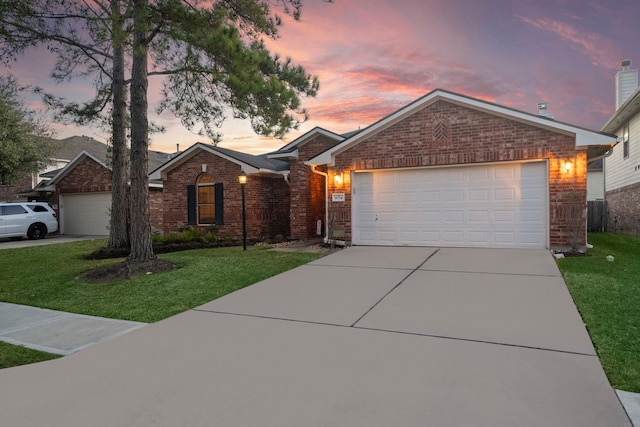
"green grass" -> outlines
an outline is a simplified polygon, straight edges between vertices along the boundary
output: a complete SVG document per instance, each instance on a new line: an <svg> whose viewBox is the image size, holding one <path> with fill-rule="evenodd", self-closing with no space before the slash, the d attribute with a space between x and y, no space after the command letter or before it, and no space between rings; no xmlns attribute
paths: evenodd
<svg viewBox="0 0 640 427"><path fill-rule="evenodd" d="M105 260L91 261L85 260L81 257L106 244L105 240L97 240L15 249L0 249L0 301L105 317L145 322L154 322L192 308L254 283L319 258L318 254L270 251L250 246L245 253L241 247L234 247L194 250L164 254L158 257L172 262L178 267L171 272L146 275L131 280L105 284L88 284L79 277L82 272L98 266L117 262L122 260Z"/></svg>
<svg viewBox="0 0 640 427"><path fill-rule="evenodd" d="M0 341L0 369L34 363L54 359L62 356L43 352L16 345L10 344Z"/></svg>
<svg viewBox="0 0 640 427"><path fill-rule="evenodd" d="M640 393L640 239L620 234L601 233L589 235L588 241L595 247L587 252L591 256L561 259L557 261L566 283L587 328L611 384L614 388ZM609 254L614 257L613 263L605 259Z"/></svg>

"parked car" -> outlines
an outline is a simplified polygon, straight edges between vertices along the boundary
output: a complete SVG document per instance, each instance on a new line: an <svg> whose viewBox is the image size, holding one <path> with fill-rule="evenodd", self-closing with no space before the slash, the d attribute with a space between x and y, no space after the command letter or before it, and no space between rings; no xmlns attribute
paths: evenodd
<svg viewBox="0 0 640 427"><path fill-rule="evenodd" d="M40 239L44 238L46 234L54 232L58 230L58 223L55 212L47 203L39 202L10 202L8 203L0 203L0 237L8 237L14 239L20 239L24 237L31 239Z"/></svg>

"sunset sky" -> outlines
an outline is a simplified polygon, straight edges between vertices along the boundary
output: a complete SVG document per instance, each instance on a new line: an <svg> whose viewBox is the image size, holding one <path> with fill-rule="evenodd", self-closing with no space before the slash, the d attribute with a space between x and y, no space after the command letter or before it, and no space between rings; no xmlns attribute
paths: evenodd
<svg viewBox="0 0 640 427"><path fill-rule="evenodd" d="M438 87L536 114L538 102L545 101L557 120L599 130L613 112L615 100L614 77L623 59L632 59L632 68L640 67L640 0L634 0L360 0L336 0L331 4L318 0L305 0L300 22L285 17L278 41L266 41L270 49L304 66L309 73L319 76L321 84L319 96L302 100L310 115L310 120L288 135L285 141L256 137L248 124L228 120L220 130L224 135L220 147L261 154L276 149L317 125L339 133L365 127ZM52 63L45 53L33 52L22 59L9 70L3 68L0 73L13 73L21 84L41 85L59 94L83 99L82 94L91 94L91 88L76 84L56 87L47 79ZM165 134L151 135L151 149L174 152L178 143L182 151L197 141L210 142L182 128L179 121L168 114L158 117L150 118L168 128ZM55 125L57 139L82 134L106 141L106 135L97 129ZM158 95L159 83L152 82L150 88L151 108Z"/></svg>

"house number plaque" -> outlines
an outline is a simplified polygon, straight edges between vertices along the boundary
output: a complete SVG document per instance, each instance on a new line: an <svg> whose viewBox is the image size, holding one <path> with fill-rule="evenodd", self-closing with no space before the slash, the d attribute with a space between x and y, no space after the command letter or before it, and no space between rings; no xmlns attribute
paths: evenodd
<svg viewBox="0 0 640 427"><path fill-rule="evenodd" d="M332 196L332 201L335 202L345 202L345 193L333 193Z"/></svg>

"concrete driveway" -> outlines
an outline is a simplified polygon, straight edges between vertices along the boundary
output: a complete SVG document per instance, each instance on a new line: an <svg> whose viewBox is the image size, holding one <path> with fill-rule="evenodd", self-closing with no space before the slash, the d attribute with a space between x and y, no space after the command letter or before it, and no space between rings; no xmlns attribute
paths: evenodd
<svg viewBox="0 0 640 427"><path fill-rule="evenodd" d="M545 250L515 250L352 247L264 281L174 317L137 330L119 338L54 361L0 371L0 426L280 426L632 426L613 389L609 386L584 327L551 255Z"/></svg>

